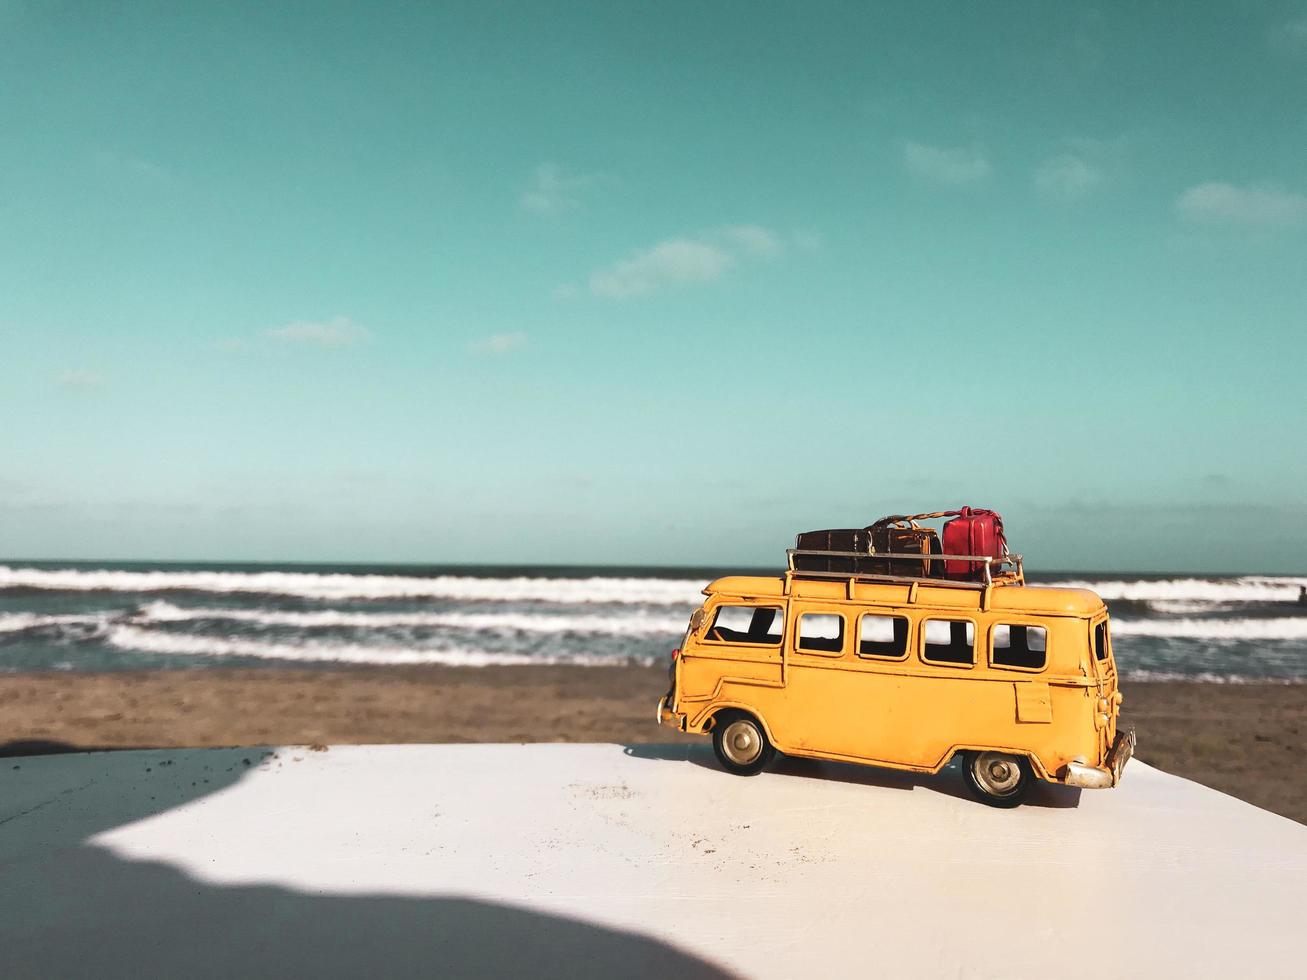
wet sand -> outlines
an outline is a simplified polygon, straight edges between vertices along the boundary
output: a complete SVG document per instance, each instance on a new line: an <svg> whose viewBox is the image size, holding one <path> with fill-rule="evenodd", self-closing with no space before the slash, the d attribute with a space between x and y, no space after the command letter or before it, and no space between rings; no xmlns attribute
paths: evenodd
<svg viewBox="0 0 1307 980"><path fill-rule="evenodd" d="M668 742L692 739L653 724L654 704L667 685L665 668L597 667L459 667L144 671L89 674L49 673L0 675L0 754L17 755L72 747L85 749L276 744L431 742ZM1307 686L1168 683L1127 683L1123 717L1140 732L1139 757L1149 763L1307 824L1307 778L1299 758L1307 733Z"/></svg>
<svg viewBox="0 0 1307 980"><path fill-rule="evenodd" d="M1165 682L1124 684L1123 722L1136 728L1140 738L1138 757L1158 768L1185 777L1303 823L1307 823L1307 774L1301 758L1307 739L1307 685L1263 684L1218 684Z"/></svg>

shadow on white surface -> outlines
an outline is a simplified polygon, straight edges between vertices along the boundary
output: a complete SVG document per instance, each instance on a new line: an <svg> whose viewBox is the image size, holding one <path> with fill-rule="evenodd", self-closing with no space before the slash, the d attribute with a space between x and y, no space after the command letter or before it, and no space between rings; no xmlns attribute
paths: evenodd
<svg viewBox="0 0 1307 980"><path fill-rule="evenodd" d="M916 773L870 766L778 755L767 772L798 779L811 779L905 791L920 790L967 801L983 808L967 791L957 760L952 761L936 774ZM623 747L625 754L630 758L663 761L681 761L718 772L725 778L735 779L742 778L725 772L715 758L707 740L700 744L630 744ZM1044 808L1078 808L1082 790L1039 781L1023 805Z"/></svg>
<svg viewBox="0 0 1307 980"><path fill-rule="evenodd" d="M94 835L192 805L241 781L274 753L267 749L93 753L52 758L7 757L0 767L0 972L5 977L391 977L726 977L732 974L659 940L573 918L462 896L331 895L265 885L222 886L192 877L167 862L126 860L88 842ZM265 820L302 818L302 814L247 813L251 827ZM38 747L41 755L56 755L69 748L50 743ZM332 813L318 812L311 820L332 821ZM340 859L338 854L322 853L323 863Z"/></svg>

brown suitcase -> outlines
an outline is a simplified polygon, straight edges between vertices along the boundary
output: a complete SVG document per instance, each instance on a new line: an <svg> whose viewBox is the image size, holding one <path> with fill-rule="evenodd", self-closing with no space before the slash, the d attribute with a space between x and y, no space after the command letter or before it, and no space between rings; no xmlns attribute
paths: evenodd
<svg viewBox="0 0 1307 980"><path fill-rule="evenodd" d="M863 529L830 529L802 532L796 537L796 551L816 553L794 555L794 569L799 572L823 572L847 575L890 575L908 577L937 577L941 571L939 562L929 557L941 553L939 537L933 529L921 527L905 518L891 516ZM921 559L880 557L885 553L921 555ZM832 553L856 553L856 558L844 554L827 554Z"/></svg>
<svg viewBox="0 0 1307 980"><path fill-rule="evenodd" d="M876 522L867 529L875 552L900 554L921 555L920 561L909 558L872 558L872 564L876 567L872 574L883 574L907 577L938 577L942 572L941 563L930 556L942 553L939 537L935 529L919 526L909 519L901 517L888 517Z"/></svg>
<svg viewBox="0 0 1307 980"><path fill-rule="evenodd" d="M826 529L799 533L796 539L796 550L808 552L855 552L863 556L871 551L871 538L867 529ZM852 575L857 573L870 574L870 559L821 554L795 554L794 567L796 571L840 573Z"/></svg>

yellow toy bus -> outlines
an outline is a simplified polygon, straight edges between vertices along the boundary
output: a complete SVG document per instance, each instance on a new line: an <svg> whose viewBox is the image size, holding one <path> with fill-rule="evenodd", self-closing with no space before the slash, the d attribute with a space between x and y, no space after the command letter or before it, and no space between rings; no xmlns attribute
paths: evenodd
<svg viewBox="0 0 1307 980"><path fill-rule="evenodd" d="M732 576L710 583L679 650L673 653L671 688L657 706L658 721L689 733L710 734L719 763L730 772L748 776L764 770L775 753L935 773L961 753L968 788L983 802L1000 807L1018 806L1036 779L1085 788L1115 787L1135 747L1134 731L1117 731L1121 695L1112 653L1108 614L1102 599L1088 590L1025 586L1019 555L990 560L977 583L794 571L793 550L784 577Z"/></svg>

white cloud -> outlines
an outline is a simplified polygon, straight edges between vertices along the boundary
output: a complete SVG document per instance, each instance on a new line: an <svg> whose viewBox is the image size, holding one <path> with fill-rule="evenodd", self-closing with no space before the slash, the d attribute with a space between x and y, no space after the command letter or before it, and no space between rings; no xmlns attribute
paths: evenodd
<svg viewBox="0 0 1307 980"><path fill-rule="evenodd" d="M1307 196L1267 185L1242 187L1222 182L1207 182L1187 189L1178 198L1176 208L1182 216L1191 220L1257 226L1290 226L1303 222L1307 217Z"/></svg>
<svg viewBox="0 0 1307 980"><path fill-rule="evenodd" d="M71 388L85 389L98 387L103 384L103 376L96 372L85 370L67 370L58 375L57 380L60 385Z"/></svg>
<svg viewBox="0 0 1307 980"><path fill-rule="evenodd" d="M753 256L770 258L781 254L784 248L778 236L768 229L755 225L739 225L723 229L722 234L726 239Z"/></svg>
<svg viewBox="0 0 1307 980"><path fill-rule="evenodd" d="M528 184L519 197L520 206L527 211L544 216L554 216L581 206L584 194L604 181L604 176L596 174L572 174L553 164L543 163L537 167Z"/></svg>
<svg viewBox="0 0 1307 980"><path fill-rule="evenodd" d="M474 353L486 355L502 355L521 348L527 344L527 335L522 332L512 332L492 335L468 344L468 349Z"/></svg>
<svg viewBox="0 0 1307 980"><path fill-rule="evenodd" d="M1074 200L1086 195L1102 182L1103 174L1099 168L1075 154L1066 153L1045 160L1035 172L1034 181L1036 188L1045 195L1066 200Z"/></svg>
<svg viewBox="0 0 1307 980"><path fill-rule="evenodd" d="M814 252L821 249L824 243L824 238L822 234L818 232L807 230L802 230L794 233L794 243L801 251L810 252Z"/></svg>
<svg viewBox="0 0 1307 980"><path fill-rule="evenodd" d="M681 238L666 240L593 274L589 281L591 292L596 295L620 299L651 292L666 286L709 282L718 278L735 262L735 257L722 246L699 240Z"/></svg>
<svg viewBox="0 0 1307 980"><path fill-rule="evenodd" d="M992 172L992 166L982 152L975 148L941 148L909 141L904 144L902 158L904 166L915 175L936 182L957 186L973 184L985 180Z"/></svg>
<svg viewBox="0 0 1307 980"><path fill-rule="evenodd" d="M338 317L328 321L314 322L295 322L266 330L264 335L269 339L280 342L327 348L338 348L354 344L367 339L370 335L368 331L344 317Z"/></svg>
<svg viewBox="0 0 1307 980"><path fill-rule="evenodd" d="M814 232L800 232L788 237L760 225L742 224L724 227L690 236L668 239L592 273L588 282L590 292L597 296L620 299L651 293L663 288L713 282L738 265L781 257L791 246L811 251L821 246L820 235ZM555 289L555 298L565 298L573 295L573 288L566 284Z"/></svg>
<svg viewBox="0 0 1307 980"><path fill-rule="evenodd" d="M1283 23L1272 33L1272 40L1279 46L1288 48L1292 50L1307 50L1307 14Z"/></svg>

